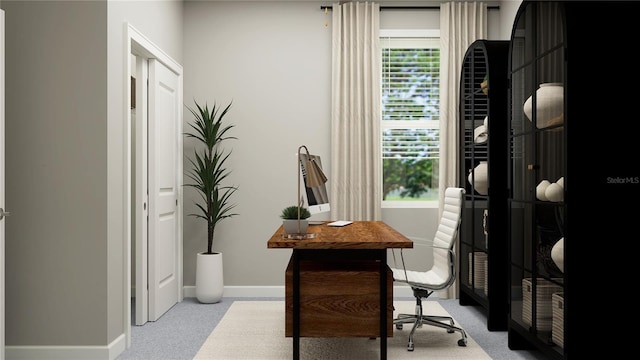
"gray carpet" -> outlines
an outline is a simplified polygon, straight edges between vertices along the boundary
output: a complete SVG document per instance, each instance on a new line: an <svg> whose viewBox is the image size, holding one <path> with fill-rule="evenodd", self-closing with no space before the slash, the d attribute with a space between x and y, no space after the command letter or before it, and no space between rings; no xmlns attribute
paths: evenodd
<svg viewBox="0 0 640 360"><path fill-rule="evenodd" d="M148 323L143 326L132 326L132 346L115 359L118 360L192 360L196 355L205 341L234 301L282 301L282 298L224 298L221 302L214 304L201 304L194 298L185 298L182 302L177 304L157 321ZM458 324L466 330L468 335L493 359L502 359L506 360L519 359L547 359L539 351L511 351L507 345L507 332L503 331L489 332L486 328L486 320L481 308L472 306L460 306L458 300L444 300L432 299L437 301L448 313L455 318ZM412 299L404 298L399 300L405 301Z"/></svg>

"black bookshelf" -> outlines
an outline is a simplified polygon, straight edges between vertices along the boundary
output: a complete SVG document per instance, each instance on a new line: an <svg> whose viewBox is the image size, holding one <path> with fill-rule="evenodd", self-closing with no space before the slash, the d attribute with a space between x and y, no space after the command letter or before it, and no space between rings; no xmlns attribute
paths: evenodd
<svg viewBox="0 0 640 360"><path fill-rule="evenodd" d="M459 282L460 288L459 300L461 305L481 305L486 312L488 330L506 330L508 317L507 274L508 265L507 242L507 207L506 196L507 164L508 72L508 61L509 41L477 40L470 45L465 55L461 74L460 95L460 186L466 189L464 209L460 232Z"/></svg>

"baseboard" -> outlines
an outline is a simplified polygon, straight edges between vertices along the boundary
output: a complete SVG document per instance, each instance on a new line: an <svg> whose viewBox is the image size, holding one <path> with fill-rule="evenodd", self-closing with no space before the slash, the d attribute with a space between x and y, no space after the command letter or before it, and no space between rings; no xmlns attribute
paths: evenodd
<svg viewBox="0 0 640 360"><path fill-rule="evenodd" d="M285 287L284 286L224 286L223 297L234 298L245 298L243 297L252 298L275 297L284 298L285 294ZM413 298L413 293L409 286L400 285L393 287L394 297L404 298L406 297ZM183 297L195 297L195 286L185 286L183 289Z"/></svg>
<svg viewBox="0 0 640 360"><path fill-rule="evenodd" d="M19 360L79 360L94 359L113 360L125 350L126 344L125 334L122 334L110 344L106 346L5 346L5 355L6 359Z"/></svg>

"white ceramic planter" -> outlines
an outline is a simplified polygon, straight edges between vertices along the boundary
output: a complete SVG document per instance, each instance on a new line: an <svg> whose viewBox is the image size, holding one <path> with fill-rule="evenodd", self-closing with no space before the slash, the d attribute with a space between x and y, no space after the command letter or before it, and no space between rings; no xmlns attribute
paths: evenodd
<svg viewBox="0 0 640 360"><path fill-rule="evenodd" d="M301 219L300 222L300 227L298 230L298 220L296 219L285 219L283 220L283 224L284 232L287 234L306 234L309 224L307 219Z"/></svg>
<svg viewBox="0 0 640 360"><path fill-rule="evenodd" d="M224 286L223 275L223 261L221 253L208 254L202 253L197 253L196 272L196 297L199 302L204 303L214 303L218 302L222 299Z"/></svg>

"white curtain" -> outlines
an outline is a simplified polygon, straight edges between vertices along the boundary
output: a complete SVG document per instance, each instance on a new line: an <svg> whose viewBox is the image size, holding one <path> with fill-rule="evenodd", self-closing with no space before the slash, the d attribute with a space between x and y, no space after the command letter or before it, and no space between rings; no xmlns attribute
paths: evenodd
<svg viewBox="0 0 640 360"><path fill-rule="evenodd" d="M460 75L465 54L470 44L479 39L487 39L487 7L485 2L449 2L441 4L440 11L441 66L440 105L440 147L439 187L440 201L439 211L440 215L443 209L445 189L449 187L458 187L459 178L459 93ZM438 296L448 298L457 298L459 288L457 282L444 293ZM455 252L459 254L459 244ZM460 266L456 264L456 270Z"/></svg>
<svg viewBox="0 0 640 360"><path fill-rule="evenodd" d="M381 94L381 59L379 39L379 4L366 2L351 2L340 5L335 2L332 6L332 55L331 168L331 219L358 220L381 220L382 186L380 128L381 116L380 112Z"/></svg>

